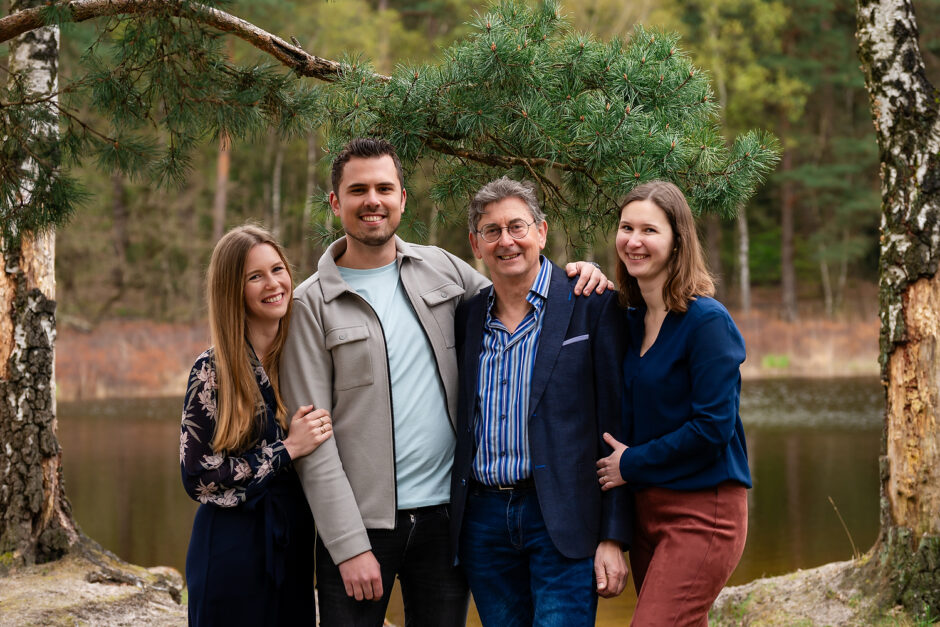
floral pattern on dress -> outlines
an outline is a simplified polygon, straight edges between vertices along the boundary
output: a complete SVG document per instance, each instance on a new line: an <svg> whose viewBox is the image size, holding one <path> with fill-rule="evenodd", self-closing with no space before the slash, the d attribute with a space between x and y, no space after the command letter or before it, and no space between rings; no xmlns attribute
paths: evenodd
<svg viewBox="0 0 940 627"><path fill-rule="evenodd" d="M197 501L221 507L235 507L261 496L268 482L282 470L290 467L290 458L283 444L285 434L275 418L276 406L273 389L263 368L252 352L249 356L264 403L257 415L259 430L257 438L250 448L237 455L226 455L212 450L211 445L216 426L218 393L212 348L199 355L191 371L184 400L180 437L180 460L183 484L190 497Z"/></svg>

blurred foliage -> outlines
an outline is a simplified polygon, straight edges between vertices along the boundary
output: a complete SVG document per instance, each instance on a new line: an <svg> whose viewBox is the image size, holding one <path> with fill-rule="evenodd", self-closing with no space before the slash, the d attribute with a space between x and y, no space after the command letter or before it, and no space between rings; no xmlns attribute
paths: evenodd
<svg viewBox="0 0 940 627"><path fill-rule="evenodd" d="M824 261L834 283L874 282L877 271L879 205L877 151L854 42L854 3L848 0L669 0L623 3L616 0L588 0L561 5L575 32L589 32L597 42L630 35L637 23L683 36L679 44L694 65L707 71L721 110L722 135L732 138L748 127L775 131L782 114L791 120L790 132L780 138L795 154L794 169L785 175L797 188L796 263L802 298L820 298ZM91 198L57 234L57 269L60 311L64 316L93 321L100 315L189 320L203 316L202 277L212 243L212 207L219 142L201 141L194 150L192 168L180 187L161 188L132 177L103 174L91 161L71 171L71 180L80 182ZM475 15L485 13L487 4L465 0L342 0L306 3L260 0L228 3L226 9L285 39L294 36L307 51L332 59L359 55L383 74L438 61L444 49L472 34ZM313 223L302 224L307 182L307 133L281 139L261 125L255 136L232 144L226 226L252 219L271 224L272 174L278 141L283 143L281 235L296 266L297 280L307 276L321 247L316 237L336 226L321 201L328 189L328 139L320 128L312 131L318 160ZM751 280L758 286L776 286L780 276L779 177L774 177L748 202ZM464 225L443 220L449 211L430 199L431 164L420 164L408 177L410 221L402 233L407 239L427 239L469 257ZM81 75L83 54L97 39L122 35L112 24L63 24L60 81ZM915 0L925 60L935 85L940 81L940 0ZM732 222L723 222L721 245L723 284L734 286L737 275L737 234ZM255 48L227 37L217 45L233 65L251 67L269 63ZM158 151L166 149L168 139L144 123L139 131ZM76 106L76 112L95 124L107 124L106 110ZM570 252L557 240L551 255L562 262ZM610 254L600 245L584 254L604 261ZM118 204L126 208L123 237L118 232ZM123 288L114 281L115 265L122 265ZM112 252L118 238L126 243L124 256ZM733 306L736 291L726 293Z"/></svg>

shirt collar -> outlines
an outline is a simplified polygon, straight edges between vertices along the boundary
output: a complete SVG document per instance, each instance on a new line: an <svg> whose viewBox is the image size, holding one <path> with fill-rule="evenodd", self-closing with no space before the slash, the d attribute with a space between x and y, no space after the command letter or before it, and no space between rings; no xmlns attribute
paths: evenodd
<svg viewBox="0 0 940 627"><path fill-rule="evenodd" d="M537 312L540 311L544 303L547 299L551 280L552 264L542 254L539 256L540 268L526 297L527 302L533 305ZM495 289L491 289L487 299L487 313L489 318L495 299Z"/></svg>

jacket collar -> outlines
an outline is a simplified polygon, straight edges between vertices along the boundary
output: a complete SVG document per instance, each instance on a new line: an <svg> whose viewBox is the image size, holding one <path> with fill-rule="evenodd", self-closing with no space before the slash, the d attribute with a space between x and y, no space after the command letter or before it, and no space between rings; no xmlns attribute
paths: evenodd
<svg viewBox="0 0 940 627"><path fill-rule="evenodd" d="M350 285L344 281L338 269L336 261L347 249L347 238L343 236L332 243L319 259L317 271L319 278L324 299L327 303L347 292L356 293ZM405 259L424 260L413 246L395 235L394 236L397 263L400 269Z"/></svg>

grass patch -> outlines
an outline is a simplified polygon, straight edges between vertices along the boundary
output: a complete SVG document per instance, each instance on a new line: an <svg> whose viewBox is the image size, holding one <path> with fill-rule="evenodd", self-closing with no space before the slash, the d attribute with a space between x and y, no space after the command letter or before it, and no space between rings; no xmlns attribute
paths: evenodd
<svg viewBox="0 0 940 627"><path fill-rule="evenodd" d="M790 366L790 357L786 354L776 354L770 353L763 356L761 360L761 365L763 369L778 370L787 370Z"/></svg>

